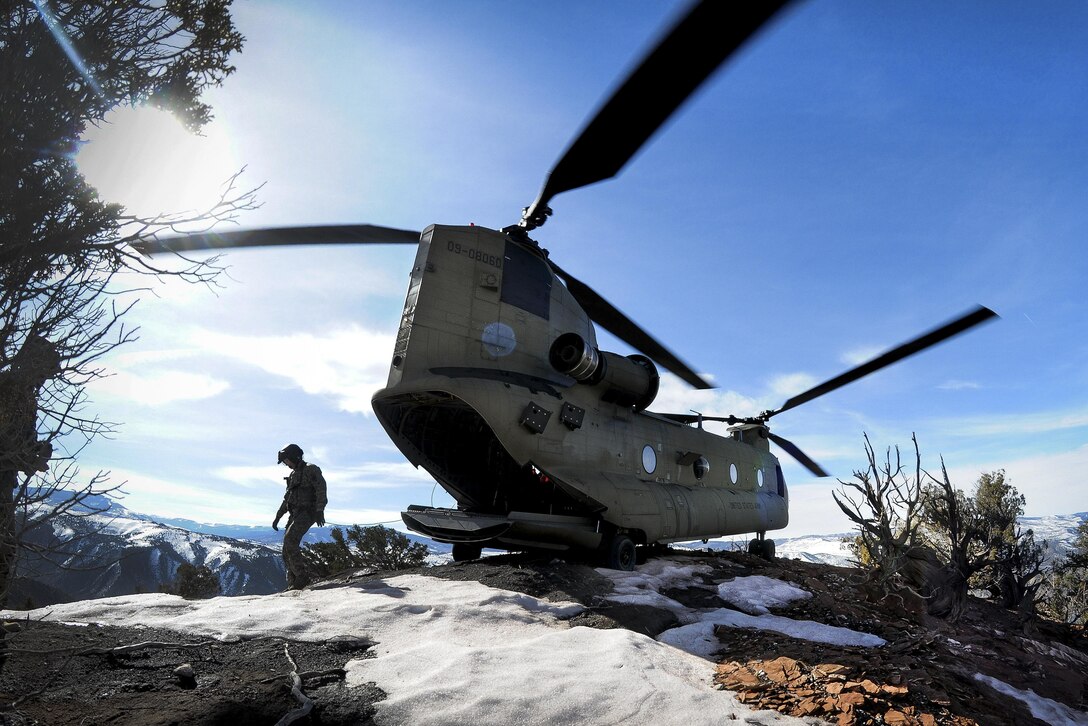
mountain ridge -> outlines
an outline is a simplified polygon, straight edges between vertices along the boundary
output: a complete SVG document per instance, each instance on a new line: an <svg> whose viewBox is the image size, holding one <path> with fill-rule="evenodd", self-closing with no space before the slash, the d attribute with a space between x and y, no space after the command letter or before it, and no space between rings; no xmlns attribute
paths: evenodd
<svg viewBox="0 0 1088 726"><path fill-rule="evenodd" d="M283 533L264 526L201 523L181 518L158 517L129 510L116 498L101 495L86 498L74 512L58 515L49 527L40 527L32 533L32 542L40 548L59 547L74 539L80 542L79 551L56 562L31 557L21 562L20 573L28 573L15 581L9 603L39 606L70 601L158 591L173 581L181 564L204 565L219 577L223 595L264 595L282 590L285 582L284 568L279 548ZM827 534L776 539L778 556L809 562L849 567L850 555L841 543L852 533ZM1035 531L1037 541L1049 541L1048 561L1061 556L1070 549L1079 524L1088 519L1088 512L1063 515L1021 517L1020 526ZM674 549L728 551L743 550L747 539L723 538L714 540L673 543ZM427 545L432 565L449 561L451 546L407 533L410 540ZM309 530L303 542L330 541L332 528L349 526L331 524ZM47 504L59 504L67 494L56 491Z"/></svg>

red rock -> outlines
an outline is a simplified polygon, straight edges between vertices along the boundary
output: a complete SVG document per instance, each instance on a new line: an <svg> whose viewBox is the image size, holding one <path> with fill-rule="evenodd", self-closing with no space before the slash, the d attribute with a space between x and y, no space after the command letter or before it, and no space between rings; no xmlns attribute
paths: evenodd
<svg viewBox="0 0 1088 726"><path fill-rule="evenodd" d="M887 711L883 716L885 723L891 726L910 726L912 720L906 715L899 711L893 709Z"/></svg>
<svg viewBox="0 0 1088 726"><path fill-rule="evenodd" d="M846 666L839 664L829 663L815 665L812 670L815 675L822 676L831 677L844 675L850 669Z"/></svg>
<svg viewBox="0 0 1088 726"><path fill-rule="evenodd" d="M878 685L871 680L866 679L860 683L861 687L866 693L875 694L880 693L882 687Z"/></svg>
<svg viewBox="0 0 1088 726"><path fill-rule="evenodd" d="M850 710L865 703L866 697L860 693L847 692L838 696L837 700L839 707L843 710Z"/></svg>

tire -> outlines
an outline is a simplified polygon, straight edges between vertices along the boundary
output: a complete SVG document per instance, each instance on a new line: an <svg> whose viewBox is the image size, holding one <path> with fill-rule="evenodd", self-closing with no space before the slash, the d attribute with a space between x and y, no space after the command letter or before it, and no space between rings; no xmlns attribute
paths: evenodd
<svg viewBox="0 0 1088 726"><path fill-rule="evenodd" d="M747 553L751 555L762 556L762 550L761 541L754 538L748 542Z"/></svg>
<svg viewBox="0 0 1088 726"><path fill-rule="evenodd" d="M776 549L774 540L765 539L762 543L762 550L759 556L768 561L774 561Z"/></svg>
<svg viewBox="0 0 1088 726"><path fill-rule="evenodd" d="M634 571L637 558L637 552L635 544L630 538L625 535L616 535L612 540L609 547L607 561L607 567L611 569L626 571Z"/></svg>
<svg viewBox="0 0 1088 726"><path fill-rule="evenodd" d="M454 543L452 547L452 557L455 562L460 562L479 559L482 553L482 545L471 543Z"/></svg>

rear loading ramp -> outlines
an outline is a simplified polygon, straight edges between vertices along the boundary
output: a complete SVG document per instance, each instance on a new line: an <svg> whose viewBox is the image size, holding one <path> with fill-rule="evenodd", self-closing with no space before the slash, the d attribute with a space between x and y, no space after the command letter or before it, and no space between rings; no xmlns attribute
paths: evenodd
<svg viewBox="0 0 1088 726"><path fill-rule="evenodd" d="M441 542L454 543L473 543L494 548L507 549L537 548L563 550L573 548L596 549L602 540L595 518L522 512L511 512L505 515L478 513L461 510L425 507L413 505L401 514L408 529Z"/></svg>

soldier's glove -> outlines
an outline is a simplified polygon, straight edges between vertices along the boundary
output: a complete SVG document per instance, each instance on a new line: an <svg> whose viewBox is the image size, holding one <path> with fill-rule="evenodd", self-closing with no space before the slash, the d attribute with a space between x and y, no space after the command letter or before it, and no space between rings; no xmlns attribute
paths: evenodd
<svg viewBox="0 0 1088 726"><path fill-rule="evenodd" d="M325 521L324 514L325 513L321 512L317 514L316 521L317 526L325 526Z"/></svg>
<svg viewBox="0 0 1088 726"><path fill-rule="evenodd" d="M278 531L278 525L279 519L278 517L272 522L272 527L274 531Z"/></svg>

